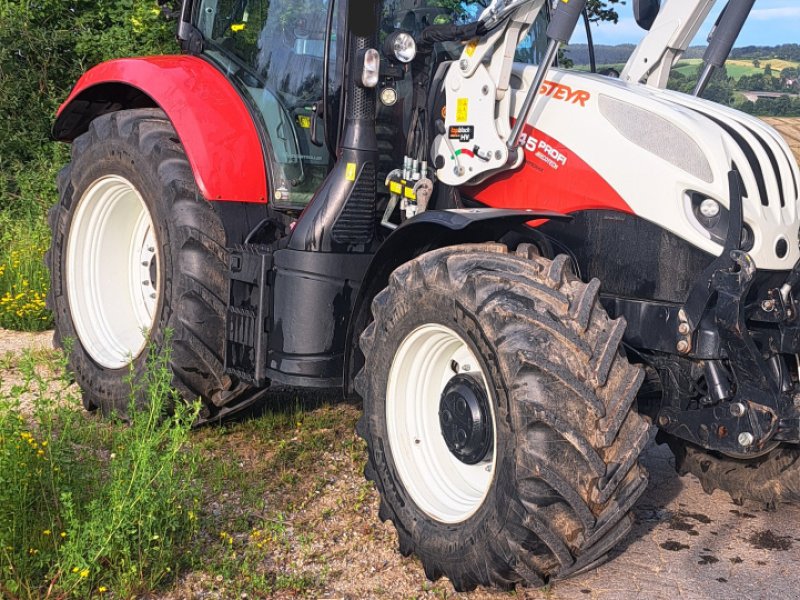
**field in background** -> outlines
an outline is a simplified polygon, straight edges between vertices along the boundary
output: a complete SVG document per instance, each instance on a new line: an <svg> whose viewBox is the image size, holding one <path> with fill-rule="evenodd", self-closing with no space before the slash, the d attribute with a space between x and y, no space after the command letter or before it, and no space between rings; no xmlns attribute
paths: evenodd
<svg viewBox="0 0 800 600"><path fill-rule="evenodd" d="M800 161L800 118L765 118L762 119L777 129L786 140L793 151L799 163Z"/></svg>
<svg viewBox="0 0 800 600"><path fill-rule="evenodd" d="M796 68L800 67L800 62L777 59L768 59L759 59L759 67L755 67L752 60L736 59L728 59L725 64L729 76L737 80L743 76L749 76L757 74L764 74L767 64L771 67L773 75L777 77L784 68ZM687 77L696 74L698 66L702 63L702 59L685 59L679 61L674 69Z"/></svg>

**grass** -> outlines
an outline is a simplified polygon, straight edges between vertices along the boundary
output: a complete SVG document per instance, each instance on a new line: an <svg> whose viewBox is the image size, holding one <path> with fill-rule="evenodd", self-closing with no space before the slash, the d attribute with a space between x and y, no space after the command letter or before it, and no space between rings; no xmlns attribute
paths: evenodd
<svg viewBox="0 0 800 600"><path fill-rule="evenodd" d="M216 591L226 596L318 595L324 589L330 569L325 553L320 552L319 523L335 513L342 519L343 513L360 514L363 502L363 493L341 499L341 505L321 510L309 510L340 475L363 470L365 446L353 433L357 413L351 405L332 406L324 397L301 402L291 391L278 393L257 417L220 428L207 428L196 432L193 443L201 452L206 494L201 519L205 524L205 537L210 542L191 577L195 591ZM371 488L362 480L361 486Z"/></svg>
<svg viewBox="0 0 800 600"><path fill-rule="evenodd" d="M800 66L800 62L796 62L777 59L761 59L759 68L754 67L751 60L729 59L725 64L729 76L736 80L740 79L743 76L750 76L756 74L763 74L767 65L771 65L773 77L778 77L781 70L788 67L793 68ZM697 69L702 64L702 59L682 59L676 64L675 70L686 76L691 77L696 75Z"/></svg>
<svg viewBox="0 0 800 600"><path fill-rule="evenodd" d="M180 405L177 415L166 416L165 407L173 404L166 356L152 356L148 376L132 385L132 397L143 390L149 402L145 409L131 405L130 423L101 419L82 410L77 391L65 369L65 358L55 351L38 351L0 356L0 438L0 599L131 597L164 592L180 598L209 593L229 597L320 596L341 550L335 539L351 528L370 531L381 526L369 512L375 490L361 476L365 458L364 445L354 432L358 409L348 404L334 406L324 394L303 401L291 392L277 392L267 408L247 419L222 426L189 430L196 408ZM324 531L337 531L328 540Z"/></svg>
<svg viewBox="0 0 800 600"><path fill-rule="evenodd" d="M49 232L43 219L39 217L15 220L7 213L0 212L0 327L10 329L29 331L38 331L47 329L52 326L52 318L45 306L45 300L49 284L49 276L43 262L43 256L49 244Z"/></svg>
<svg viewBox="0 0 800 600"><path fill-rule="evenodd" d="M197 407L181 406L173 416L166 416L165 407L173 404L167 368L168 354L150 357L148 375L131 386L144 392L149 402L147 408L137 409L132 401L129 424L85 418L71 389L61 356L46 361L29 354L13 365L22 381L0 395L0 598L86 598L103 596L130 597L164 585L188 565L185 551L197 528L196 455L188 445L190 425L196 415Z"/></svg>

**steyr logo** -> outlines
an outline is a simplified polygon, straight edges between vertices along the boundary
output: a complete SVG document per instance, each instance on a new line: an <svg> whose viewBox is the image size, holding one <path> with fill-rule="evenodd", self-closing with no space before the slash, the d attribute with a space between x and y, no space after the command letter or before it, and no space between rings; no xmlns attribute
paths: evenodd
<svg viewBox="0 0 800 600"><path fill-rule="evenodd" d="M587 102L590 98L591 94L584 90L575 90L567 85L545 80L540 89L541 96L548 96L556 100L560 100L585 107Z"/></svg>

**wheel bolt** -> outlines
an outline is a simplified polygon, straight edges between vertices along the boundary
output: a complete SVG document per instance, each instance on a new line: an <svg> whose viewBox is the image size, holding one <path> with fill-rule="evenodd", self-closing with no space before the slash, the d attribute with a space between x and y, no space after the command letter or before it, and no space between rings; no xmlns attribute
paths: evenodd
<svg viewBox="0 0 800 600"><path fill-rule="evenodd" d="M752 433L748 432L741 432L738 437L738 442L740 446L744 447L748 447L752 445L754 441L754 437Z"/></svg>
<svg viewBox="0 0 800 600"><path fill-rule="evenodd" d="M730 412L732 416L737 417L742 417L746 411L746 407L741 402L737 402L730 405Z"/></svg>

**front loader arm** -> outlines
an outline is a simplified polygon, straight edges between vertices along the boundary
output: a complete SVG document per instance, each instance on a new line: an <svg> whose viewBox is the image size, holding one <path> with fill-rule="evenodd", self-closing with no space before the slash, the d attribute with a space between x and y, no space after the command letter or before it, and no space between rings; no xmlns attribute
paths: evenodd
<svg viewBox="0 0 800 600"><path fill-rule="evenodd" d="M446 108L442 120L437 122L438 133L433 144L437 179L448 185L456 186L477 184L502 171L518 167L524 159L520 147L520 135L548 70L555 60L559 47L569 39L587 0L560 0L547 29L549 45L521 107L515 107L515 123L511 126L510 77L516 48L544 6L544 0L525 0L502 5L502 11L494 10L501 3L496 0L481 16L480 20L488 31L482 38L468 42L459 60L451 64L445 77Z"/></svg>
<svg viewBox="0 0 800 600"><path fill-rule="evenodd" d="M627 82L636 83L644 82L653 87L665 88L672 66L683 55L717 0L669 0L659 12L649 31L639 43L623 69L619 79Z"/></svg>

